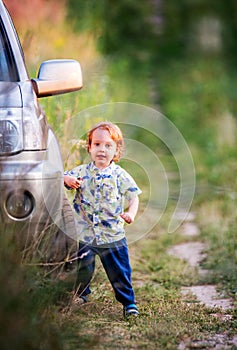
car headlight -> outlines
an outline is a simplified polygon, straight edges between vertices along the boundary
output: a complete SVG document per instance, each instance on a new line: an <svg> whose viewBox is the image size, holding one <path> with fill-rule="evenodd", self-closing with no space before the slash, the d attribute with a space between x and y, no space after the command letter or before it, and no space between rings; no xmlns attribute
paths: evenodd
<svg viewBox="0 0 237 350"><path fill-rule="evenodd" d="M26 107L22 111L18 108L8 108L0 110L0 155L6 155L19 152L23 150L38 150L43 148L43 138L41 126L40 121L41 116L37 117L35 114L35 109Z"/></svg>
<svg viewBox="0 0 237 350"><path fill-rule="evenodd" d="M11 153L17 150L17 148L19 141L19 132L16 124L9 120L0 120L0 153Z"/></svg>
<svg viewBox="0 0 237 350"><path fill-rule="evenodd" d="M0 155L6 155L18 152L22 150L23 143L22 126L22 119L20 110L17 108L1 108L0 111Z"/></svg>
<svg viewBox="0 0 237 350"><path fill-rule="evenodd" d="M32 118L32 115L28 117L24 115L23 121L24 139L24 149L27 150L31 150L42 149L42 132L39 121L35 118Z"/></svg>
<svg viewBox="0 0 237 350"><path fill-rule="evenodd" d="M10 216L17 219L23 219L28 217L32 212L34 208L34 199L31 193L27 191L22 191L18 190L20 191L10 193L10 194L7 199L6 204L6 210L9 216Z"/></svg>

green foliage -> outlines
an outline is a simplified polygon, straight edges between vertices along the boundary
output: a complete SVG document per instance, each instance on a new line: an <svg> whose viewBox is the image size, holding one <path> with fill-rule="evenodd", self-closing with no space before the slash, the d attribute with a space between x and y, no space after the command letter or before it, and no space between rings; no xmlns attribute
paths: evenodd
<svg viewBox="0 0 237 350"><path fill-rule="evenodd" d="M13 240L14 237L8 229L7 236L5 238L1 231L0 258L0 285L1 283L0 296L1 301L0 308L0 346L2 350L14 349L19 350L27 349L31 350L42 349L48 350L53 349L57 350L62 349L59 334L56 326L47 316L46 308L49 304L41 302L45 292L38 290L38 298L35 298L32 294L33 289L37 290L37 282L39 275L37 272L23 266L21 260L18 248Z"/></svg>
<svg viewBox="0 0 237 350"><path fill-rule="evenodd" d="M97 41L97 46L102 54L113 56L114 58L123 57L128 58L131 65L146 62L154 66L159 62L164 65L171 59L185 58L191 47L193 51L194 55L201 49L199 45L195 45L197 37L197 29L203 19L212 20L218 20L220 29L219 33L225 60L234 67L237 47L235 38L237 33L236 16L236 4L235 0L229 0L225 3L221 0L216 1L214 0L209 1L199 0L192 1L184 0L178 2L174 0L164 1L159 0L142 2L138 2L134 0L123 0L119 2L105 0L101 1L90 0L86 1L69 0L67 3L68 15L68 20L74 24L74 28L80 31L88 31L93 33ZM203 33L208 37L209 33Z"/></svg>
<svg viewBox="0 0 237 350"><path fill-rule="evenodd" d="M104 8L106 4L106 0L96 1L97 0L82 1L72 0L68 0L68 19L73 22L74 28L79 31L81 30L100 31L101 25L101 18L103 18L104 12Z"/></svg>
<svg viewBox="0 0 237 350"><path fill-rule="evenodd" d="M214 128L222 114L231 107L231 101L228 92L230 88L230 84L229 77L224 65L219 59L209 58L211 59L199 57L195 58L189 57L186 60L170 62L168 66L157 72L157 78L159 75L160 85L161 104L165 113L175 124L183 134L185 138L196 143L203 148L208 147L211 143L215 142L216 132Z"/></svg>
<svg viewBox="0 0 237 350"><path fill-rule="evenodd" d="M208 258L202 265L212 270L211 282L218 282L220 287L236 299L237 256L236 235L236 147L236 72L226 64L236 56L224 56L236 49L235 8L234 0L228 1L223 8L222 1L163 1L161 8L158 1L138 2L134 0L116 2L106 1L86 1L68 0L70 21L81 31L89 31L93 33L99 49L108 56L98 59L97 66L91 63L95 57L88 57L90 70L85 73L84 87L80 92L41 100L49 120L59 139L62 149L68 150L68 137L67 122L87 108L108 102L125 101L149 105L158 104L163 113L175 124L186 140L193 154L197 175L197 190L193 205L201 231L201 239L209 244ZM131 248L134 284L142 318L135 321L123 321L122 310L115 301L106 277L100 269L96 272L92 301L74 313L69 310L71 296L68 292L73 286L74 280L69 283L47 276L37 267L22 266L20 258L14 248L1 244L0 254L1 262L0 279L1 316L0 339L1 349L51 349L120 348L176 349L180 341L187 338L200 339L213 332L234 332L235 319L223 322L212 315L213 311L194 303L186 305L181 298L180 286L197 284L201 277L184 262L167 255L167 248L184 240L178 233L171 235L166 233L168 219L166 215L154 230ZM190 45L194 26L203 15L217 15L226 23L224 49L220 54L207 53L203 54L198 46ZM125 131L130 138L142 141L155 152L159 152L159 156L165 164L170 164L171 156L156 137L145 130L128 127ZM139 167L124 161L125 167L137 176L144 188L147 182L146 174ZM69 144L72 151L78 152L76 144ZM82 125L81 135L87 130L88 125ZM208 283L211 277L203 278ZM167 211L172 210L170 202ZM155 10L151 4L157 4Z"/></svg>
<svg viewBox="0 0 237 350"><path fill-rule="evenodd" d="M119 2L106 0L97 2L93 0L91 0L84 2L80 2L73 0L69 0L68 5L68 12L69 18L73 20L77 29L82 30L86 29L94 33L98 41L98 47L102 53L121 57L132 55L133 59L130 61L143 60L149 53L150 47L154 38L153 27L150 18L152 14L152 8L150 2L143 3L132 0L128 1L123 0Z"/></svg>
<svg viewBox="0 0 237 350"><path fill-rule="evenodd" d="M210 269L212 272L213 283L217 283L237 301L237 256L236 225L236 209L234 193L228 193L222 194L221 198L217 194L208 204L204 203L200 206L199 217L202 227L202 233L203 239L209 244L209 253L207 259L205 260L204 267Z"/></svg>
<svg viewBox="0 0 237 350"><path fill-rule="evenodd" d="M176 349L181 340L185 338L198 339L204 339L209 334L230 331L235 326L232 320L224 322L213 315L213 310L204 307L195 302L186 303L181 299L179 288L183 282L194 283L193 275L194 271L189 270L185 264L165 255L167 248L182 238L177 234L172 236L162 231L157 240L157 231L155 229L146 240L141 241L130 247L133 270L133 283L135 287L136 296L141 314L140 318L136 319L124 320L122 314L122 310L112 296L112 291L101 265L97 265L97 270L92 286L93 293L88 304L76 310L73 314L69 312L68 317L64 317L61 324L63 331L63 337L71 349L83 349L88 347L98 349L110 348L137 349L145 348L154 349ZM76 337L79 330L80 338Z"/></svg>

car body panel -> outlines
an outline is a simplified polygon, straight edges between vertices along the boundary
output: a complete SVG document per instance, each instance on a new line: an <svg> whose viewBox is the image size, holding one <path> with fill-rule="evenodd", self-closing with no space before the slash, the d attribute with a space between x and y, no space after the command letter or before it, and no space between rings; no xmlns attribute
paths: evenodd
<svg viewBox="0 0 237 350"><path fill-rule="evenodd" d="M4 82L0 81L0 109L9 107L20 108L22 107L22 101L20 88L17 83L13 82Z"/></svg>
<svg viewBox="0 0 237 350"><path fill-rule="evenodd" d="M0 205L0 230L6 232L10 228L17 229L17 233L24 232L21 238L23 242L29 241L47 227L54 227L58 238L58 231L66 231L61 219L66 217L63 212L65 201L63 182L63 167L60 149L56 136L48 124L47 119L38 102L38 97L50 96L75 91L81 89L83 84L80 63L71 59L50 60L42 63L36 79L30 79L25 65L23 52L15 29L9 14L2 1L0 0L0 42L2 49L0 53L0 62L4 71L0 77L0 192L1 196ZM73 219L68 221L72 225ZM70 211L67 205L67 214ZM63 242L67 242L63 236Z"/></svg>

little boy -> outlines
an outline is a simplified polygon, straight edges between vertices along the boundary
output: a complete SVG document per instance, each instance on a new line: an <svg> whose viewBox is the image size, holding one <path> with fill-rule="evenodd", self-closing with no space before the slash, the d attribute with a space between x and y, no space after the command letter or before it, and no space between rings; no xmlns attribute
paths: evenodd
<svg viewBox="0 0 237 350"><path fill-rule="evenodd" d="M88 132L87 139L87 149L90 154L92 161L88 164L81 165L68 172L65 173L64 182L67 188L77 189L73 202L76 218L77 232L79 236L78 266L77 289L77 296L73 303L80 304L87 302L87 295L91 293L90 288L90 284L95 268L95 255L99 256L114 291L116 299L123 305L124 312L124 316L127 317L132 315L137 316L139 312L135 302L135 297L131 281L131 268L129 260L128 249L124 228L124 222L129 224L133 222L137 213L139 202L138 196L141 192L132 177L123 169L119 165L115 164L120 158L122 154L124 142L122 133L118 126L109 122L102 122L97 124ZM125 200L128 204L127 212L124 212Z"/></svg>

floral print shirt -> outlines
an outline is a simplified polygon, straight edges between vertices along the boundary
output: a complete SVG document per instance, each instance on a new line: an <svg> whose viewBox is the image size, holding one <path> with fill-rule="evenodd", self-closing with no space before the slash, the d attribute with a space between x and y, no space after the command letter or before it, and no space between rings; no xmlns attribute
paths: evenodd
<svg viewBox="0 0 237 350"><path fill-rule="evenodd" d="M141 193L141 192L134 180L123 168L113 162L109 166L102 170L98 168L92 163L81 165L65 173L82 179L81 187L77 190L73 201L73 205L76 215L76 224L78 237L80 241L90 243L94 242L98 245L111 243L120 240L125 237L124 225L124 221L119 215L123 213L126 202L131 200L135 196Z"/></svg>

